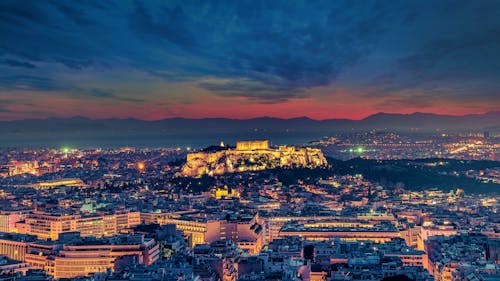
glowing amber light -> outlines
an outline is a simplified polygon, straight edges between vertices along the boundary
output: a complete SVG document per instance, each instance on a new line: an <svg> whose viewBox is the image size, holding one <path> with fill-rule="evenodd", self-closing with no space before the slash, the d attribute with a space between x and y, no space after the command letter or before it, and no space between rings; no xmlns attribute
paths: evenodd
<svg viewBox="0 0 500 281"><path fill-rule="evenodd" d="M140 170L144 170L145 166L145 164L141 162L137 164L137 168Z"/></svg>

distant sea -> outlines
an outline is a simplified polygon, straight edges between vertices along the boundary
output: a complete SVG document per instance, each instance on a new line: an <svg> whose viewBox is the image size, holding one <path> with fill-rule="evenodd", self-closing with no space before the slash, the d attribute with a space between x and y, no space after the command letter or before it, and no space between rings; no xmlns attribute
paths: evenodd
<svg viewBox="0 0 500 281"><path fill-rule="evenodd" d="M14 137L4 138L0 137L0 146L5 147L28 148L57 148L66 147L83 149L96 148L117 148L124 147L147 148L158 148L162 147L167 148L203 148L212 145L218 145L221 141L228 145L233 145L239 140L248 140L265 139L270 140L271 145L305 145L309 142L322 137L322 135L309 134L303 133L250 132L246 133L203 134L161 135L125 135L103 136L71 136L67 137L63 136L44 136L25 138L20 138Z"/></svg>

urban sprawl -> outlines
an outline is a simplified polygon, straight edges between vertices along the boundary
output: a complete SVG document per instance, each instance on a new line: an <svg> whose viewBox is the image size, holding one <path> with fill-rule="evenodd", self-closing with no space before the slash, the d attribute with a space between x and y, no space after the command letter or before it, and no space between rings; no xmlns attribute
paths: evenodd
<svg viewBox="0 0 500 281"><path fill-rule="evenodd" d="M346 133L330 136L301 145L274 145L266 140L238 142L234 145L222 143L204 148L157 148L77 149L71 147L30 149L0 148L0 280L228 280L348 280L483 281L500 279L500 217L498 213L500 184L500 138L489 134L407 134L373 131L362 133Z"/></svg>

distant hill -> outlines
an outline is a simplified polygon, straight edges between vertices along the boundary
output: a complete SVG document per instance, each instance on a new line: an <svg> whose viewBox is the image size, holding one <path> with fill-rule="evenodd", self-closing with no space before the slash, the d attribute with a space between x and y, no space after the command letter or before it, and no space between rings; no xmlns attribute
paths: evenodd
<svg viewBox="0 0 500 281"><path fill-rule="evenodd" d="M327 135L333 132L344 131L377 129L403 131L433 131L437 130L458 131L480 131L487 130L496 131L500 130L500 111L474 115L456 116L440 115L424 113L401 114L378 113L361 120L338 119L320 120L314 120L306 117L287 119L265 117L242 120L221 118L191 119L181 118L173 118L154 121L146 121L134 119L91 119L83 117L38 119L31 119L11 121L0 121L0 146L28 143L32 145L40 140L41 145L46 140L69 139L101 139L112 138L116 139L139 138L172 138L200 136L209 135L215 137L231 134L241 138L263 137L274 134L303 135L312 137ZM205 143L202 145L206 146L215 143Z"/></svg>
<svg viewBox="0 0 500 281"><path fill-rule="evenodd" d="M412 114L398 114L378 113L361 120L359 125L366 128L384 128L404 130L415 129L426 131L439 129L450 130L482 130L488 128L500 128L500 112L491 112L484 114L479 114L460 116L441 115L417 112Z"/></svg>

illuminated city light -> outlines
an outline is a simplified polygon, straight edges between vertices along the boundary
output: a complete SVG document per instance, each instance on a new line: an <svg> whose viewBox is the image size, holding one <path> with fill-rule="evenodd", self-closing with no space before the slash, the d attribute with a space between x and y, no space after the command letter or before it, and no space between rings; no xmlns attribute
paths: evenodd
<svg viewBox="0 0 500 281"><path fill-rule="evenodd" d="M137 165L137 168L141 171L145 169L145 164L143 162L139 162Z"/></svg>

